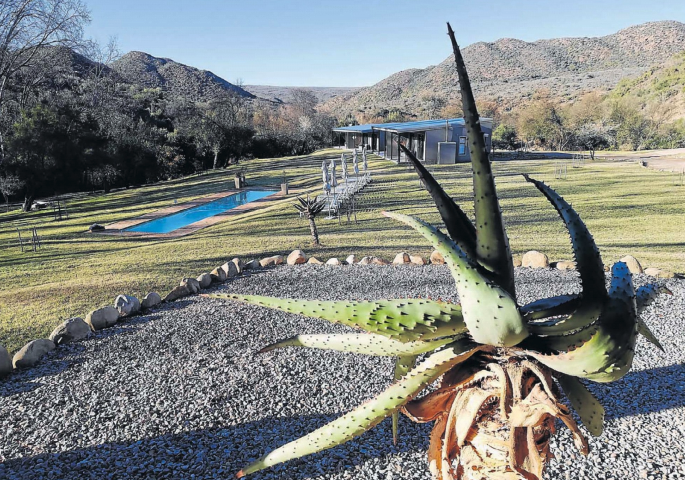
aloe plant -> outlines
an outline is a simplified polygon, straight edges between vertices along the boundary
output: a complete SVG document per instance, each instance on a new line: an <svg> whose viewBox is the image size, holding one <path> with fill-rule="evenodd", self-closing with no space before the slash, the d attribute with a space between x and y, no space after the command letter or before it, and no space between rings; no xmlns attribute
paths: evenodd
<svg viewBox="0 0 685 480"><path fill-rule="evenodd" d="M306 199L298 196L297 199L299 203L293 205L304 217L308 219L310 228L310 232L312 239L312 244L316 246L320 245L318 230L315 221L315 217L325 209L325 201L323 200L312 199L307 195Z"/></svg>
<svg viewBox="0 0 685 480"><path fill-rule="evenodd" d="M262 352L293 346L396 357L394 380L385 392L334 421L259 458L237 473L238 477L344 443L392 416L393 435L396 439L399 411L418 422L434 422L428 453L429 467L435 479L540 479L551 455L549 443L557 417L571 430L575 443L583 455L589 452L588 442L567 407L561 402L562 390L591 435L602 434L604 410L582 381L612 382L629 372L638 333L662 348L639 316L642 310L668 289L652 284L635 291L625 263L615 263L608 292L598 247L577 212L548 185L525 176L553 205L567 228L582 285L582 293L563 295L522 305L517 303L511 254L497 198L495 184L467 72L452 30L448 23L459 78L473 170L475 226L409 150L403 149L434 199L449 236L421 220L398 213L384 212L387 217L411 226L442 254L453 276L461 305L422 299L363 301L312 301L255 296L213 295L359 328L365 333L296 336L263 348ZM427 387L438 380L438 388L420 398L416 397Z"/></svg>

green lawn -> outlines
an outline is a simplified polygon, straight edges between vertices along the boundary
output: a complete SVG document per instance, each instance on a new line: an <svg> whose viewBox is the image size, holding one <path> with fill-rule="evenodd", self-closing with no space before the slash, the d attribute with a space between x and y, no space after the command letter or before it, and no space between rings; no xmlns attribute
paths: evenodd
<svg viewBox="0 0 685 480"><path fill-rule="evenodd" d="M427 255L431 252L423 239L404 227L380 216L381 209L399 209L439 224L439 218L426 191L421 189L414 173L406 168L372 156L369 162L375 181L360 200L364 211L358 214L358 225L320 219L318 223L323 247L311 248L307 222L299 218L290 198L268 207L207 228L186 237L163 241L86 234L89 225L133 218L141 214L233 187L233 169L99 196L87 196L68 202L70 220L54 222L51 212L36 212L24 215L0 213L0 342L13 352L30 339L48 335L57 322L71 316L83 316L91 309L111 303L118 292L142 296L153 289L163 294L176 285L182 277L208 271L235 256L246 258L267 256L300 248L320 258L377 255L391 260L401 250ZM553 261L570 258L568 236L551 205L518 174L524 171L551 184L577 209L592 231L607 264L630 252L647 265L685 272L685 187L678 185L678 175L641 168L635 164L599 162L568 170L567 180L554 180L552 161L497 162L494 167L513 252L517 255L534 248L547 253ZM315 191L320 185L322 159L340 155L340 151L327 150L305 157L245 161L248 182L262 185L279 184L284 169L294 188ZM472 215L470 165L428 167L451 193ZM44 242L43 250L22 254L17 243L16 226L23 230L37 225Z"/></svg>

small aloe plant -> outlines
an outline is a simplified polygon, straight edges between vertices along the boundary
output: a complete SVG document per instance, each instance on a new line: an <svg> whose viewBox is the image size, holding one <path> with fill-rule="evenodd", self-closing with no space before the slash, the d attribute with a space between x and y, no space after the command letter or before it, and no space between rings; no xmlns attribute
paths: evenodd
<svg viewBox="0 0 685 480"><path fill-rule="evenodd" d="M311 301L243 295L214 295L359 328L367 333L299 335L265 347L262 352L293 346L396 357L395 379L386 391L338 419L259 458L236 474L241 477L283 462L339 445L393 416L393 435L396 439L399 411L418 422L434 422L428 453L429 467L435 479L541 479L545 464L552 456L549 443L557 417L570 429L579 451L587 455L588 443L569 411L560 400L562 390L589 432L597 437L603 430L604 409L581 381L610 382L623 377L630 370L638 332L660 348L658 341L639 317L640 312L668 289L650 284L635 291L627 266L620 262L613 266L611 284L607 292L602 261L597 246L577 212L549 186L525 176L555 207L569 232L583 292L544 299L521 306L517 303L511 254L476 107L461 53L448 23L460 84L473 170L475 226L410 151L404 150L435 202L449 236L421 220L397 213L383 212L388 217L414 228L443 255L453 276L461 305L423 299L363 301ZM438 379L438 388L420 398L416 396Z"/></svg>

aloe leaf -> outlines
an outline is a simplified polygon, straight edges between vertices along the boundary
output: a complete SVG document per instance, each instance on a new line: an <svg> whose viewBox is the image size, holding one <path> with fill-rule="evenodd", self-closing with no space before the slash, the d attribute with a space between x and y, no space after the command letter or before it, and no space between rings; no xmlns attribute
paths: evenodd
<svg viewBox="0 0 685 480"><path fill-rule="evenodd" d="M247 475L280 463L324 450L344 443L372 428L409 401L435 380L451 368L467 359L482 348L466 340L461 340L449 345L444 349L431 355L376 397L343 416L305 436L289 443L265 455L238 472L237 477L241 478Z"/></svg>
<svg viewBox="0 0 685 480"><path fill-rule="evenodd" d="M580 380L571 376L561 374L556 377L564 393L588 430L593 436L598 437L602 434L604 423L605 409L594 396Z"/></svg>
<svg viewBox="0 0 685 480"><path fill-rule="evenodd" d="M543 299L532 302L521 307L520 311L526 320L536 320L556 316L565 315L575 312L580 298L578 294L567 294Z"/></svg>
<svg viewBox="0 0 685 480"><path fill-rule="evenodd" d="M496 190L494 179L476 104L463 58L451 27L448 22L448 32L453 48L460 89L473 173L474 199L477 239L476 251L478 263L494 274L494 281L515 299L514 271L510 248L502 217Z"/></svg>
<svg viewBox="0 0 685 480"><path fill-rule="evenodd" d="M636 292L636 301L638 314L645 310L650 305L656 300L659 294L674 295L666 286L653 283L638 288Z"/></svg>
<svg viewBox="0 0 685 480"><path fill-rule="evenodd" d="M460 306L442 302L420 299L404 299L369 301L326 301L287 299L253 295L217 294L207 297L233 300L276 309L358 328L404 342L416 341L425 338L434 338L440 327L451 331L455 330L466 331Z"/></svg>
<svg viewBox="0 0 685 480"><path fill-rule="evenodd" d="M258 353L265 353L276 349L290 346L329 350L377 356L396 356L417 355L433 351L454 341L454 338L450 338L428 341L414 341L405 343L377 334L364 333L362 334L321 334L299 335L277 342L262 349Z"/></svg>
<svg viewBox="0 0 685 480"><path fill-rule="evenodd" d="M514 346L526 338L528 332L514 300L507 291L492 283L480 273L478 268L457 245L454 241L430 225L416 218L392 212L382 212L386 216L407 224L423 235L443 256L455 280L460 299L464 321L472 338L482 344L498 346Z"/></svg>
<svg viewBox="0 0 685 480"><path fill-rule="evenodd" d="M665 350L660 342L657 338L651 331L644 321L639 316L637 322L637 327L638 333L644 336L647 340L658 348L665 353Z"/></svg>
<svg viewBox="0 0 685 480"><path fill-rule="evenodd" d="M551 350L559 350L556 354L539 351L526 352L548 367L558 372L599 382L609 382L619 379L628 372L632 364L637 331L637 317L635 297L631 275L625 263L619 262L612 267L612 281L608 300L598 321L591 326L567 336L534 337L535 343L546 345ZM561 351L559 343L587 334L590 338L579 345L573 340L573 346Z"/></svg>
<svg viewBox="0 0 685 480"><path fill-rule="evenodd" d="M396 359L394 373L394 380L396 381L405 377L408 372L415 367L417 358L416 354L409 356L401 356ZM399 409L392 413L392 427L393 443L397 445L398 435Z"/></svg>
<svg viewBox="0 0 685 480"><path fill-rule="evenodd" d="M445 228L451 237L457 244L470 258L475 259L476 245L476 231L474 225L467 216L446 192L419 160L405 146L400 144L401 148L414 167L418 175L423 182L434 201L439 212L445 224Z"/></svg>
<svg viewBox="0 0 685 480"><path fill-rule="evenodd" d="M582 328L596 321L602 310L607 295L605 285L604 268L599 251L592 236L576 211L560 196L552 189L543 183L523 174L524 178L537 187L555 208L564 222L570 236L574 255L581 281L582 291L576 313L562 322L558 322L543 333L548 335L562 334L569 330Z"/></svg>

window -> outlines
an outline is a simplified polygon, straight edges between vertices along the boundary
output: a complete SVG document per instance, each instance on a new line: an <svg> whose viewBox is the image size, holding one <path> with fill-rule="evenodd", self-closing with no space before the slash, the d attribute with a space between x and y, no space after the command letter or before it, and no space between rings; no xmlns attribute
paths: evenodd
<svg viewBox="0 0 685 480"><path fill-rule="evenodd" d="M489 151L489 147L488 149L489 143L488 143L490 135L488 134L484 134L484 139L485 147L486 151Z"/></svg>
<svg viewBox="0 0 685 480"><path fill-rule="evenodd" d="M463 156L461 155L465 155L466 142L466 138L465 136L461 136L460 138L459 136L459 150L458 155Z"/></svg>

